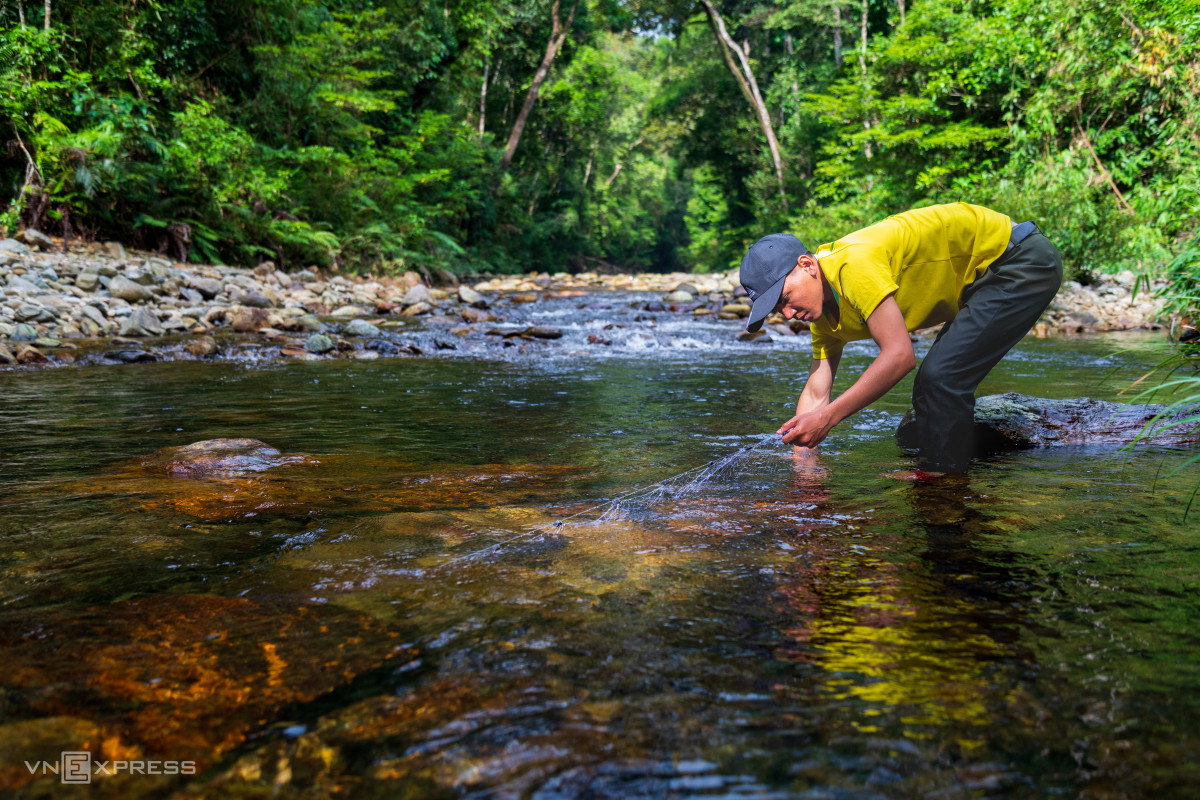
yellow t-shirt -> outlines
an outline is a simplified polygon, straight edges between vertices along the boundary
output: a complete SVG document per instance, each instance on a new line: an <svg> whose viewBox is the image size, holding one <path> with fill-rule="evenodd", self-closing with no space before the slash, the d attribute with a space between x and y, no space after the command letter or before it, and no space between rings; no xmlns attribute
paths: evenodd
<svg viewBox="0 0 1200 800"><path fill-rule="evenodd" d="M1011 234L1010 217L977 205L958 203L922 208L898 214L821 247L817 255L822 270L839 299L840 320L835 327L827 314L812 324L813 358L827 358L831 350L839 352L843 343L871 338L865 321L880 303L893 292L909 331L927 327L950 320L957 314L963 289L983 273L989 265L1004 253Z"/></svg>

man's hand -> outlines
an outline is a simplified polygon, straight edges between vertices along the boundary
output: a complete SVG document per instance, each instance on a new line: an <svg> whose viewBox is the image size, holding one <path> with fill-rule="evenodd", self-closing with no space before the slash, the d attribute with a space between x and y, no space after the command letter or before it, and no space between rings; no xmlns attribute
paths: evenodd
<svg viewBox="0 0 1200 800"><path fill-rule="evenodd" d="M839 422L873 402L884 394L915 366L915 357L902 314L893 296L889 295L880 303L867 320L868 329L880 348L880 353L859 378L833 402L828 400L838 360L814 360L810 377L798 404L797 414L782 425L779 430L785 443L810 448L820 443Z"/></svg>
<svg viewBox="0 0 1200 800"><path fill-rule="evenodd" d="M826 406L816 410L796 415L787 421L776 432L782 436L784 442L791 445L811 448L817 446L828 434L836 421L829 416Z"/></svg>

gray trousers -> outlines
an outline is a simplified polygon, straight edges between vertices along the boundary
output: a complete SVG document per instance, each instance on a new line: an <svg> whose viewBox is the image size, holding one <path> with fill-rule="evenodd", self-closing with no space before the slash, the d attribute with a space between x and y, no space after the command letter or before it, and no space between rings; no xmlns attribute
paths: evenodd
<svg viewBox="0 0 1200 800"><path fill-rule="evenodd" d="M983 275L963 290L960 312L942 328L917 372L913 393L914 423L920 460L923 468L944 471L962 471L975 451L974 392L985 376L1029 331L1054 298L1062 282L1063 269L1059 252L1044 235L1036 231L1011 247L985 271Z"/></svg>

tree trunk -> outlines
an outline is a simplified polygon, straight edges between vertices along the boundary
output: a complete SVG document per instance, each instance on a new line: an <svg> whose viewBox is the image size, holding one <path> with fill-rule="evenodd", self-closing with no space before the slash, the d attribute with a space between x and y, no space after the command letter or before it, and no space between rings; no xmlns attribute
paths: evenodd
<svg viewBox="0 0 1200 800"><path fill-rule="evenodd" d="M551 8L552 22L552 33L542 60L536 72L525 100L511 131L505 150L500 162L500 170L501 174L507 171L511 163L530 113L535 103L542 84L546 78L559 49L570 31L579 0L574 0L565 25L559 19L559 0L554 0Z"/></svg>
<svg viewBox="0 0 1200 800"><path fill-rule="evenodd" d="M1132 208L1118 187L1111 173L1100 159L1087 132L1083 129L1077 114L1076 125L1079 141L1083 144L1090 154L1102 177L1107 183L1114 194L1118 205L1125 214L1133 214Z"/></svg>
<svg viewBox="0 0 1200 800"><path fill-rule="evenodd" d="M608 178L605 180L604 185L606 189L610 188L623 167L624 160L628 158L645 140L646 134L643 132L635 142L630 146L616 163L614 169Z"/></svg>
<svg viewBox="0 0 1200 800"><path fill-rule="evenodd" d="M23 5L23 0L17 0L17 6L19 22L21 29L25 28L26 24Z"/></svg>
<svg viewBox="0 0 1200 800"><path fill-rule="evenodd" d="M478 126L478 132L481 138L485 132L486 103L490 63L490 59L485 59L485 67L481 89L480 106L480 114Z"/></svg>
<svg viewBox="0 0 1200 800"><path fill-rule="evenodd" d="M896 0L899 12L900 18L900 25L903 26L905 21L905 0Z"/></svg>
<svg viewBox="0 0 1200 800"><path fill-rule="evenodd" d="M865 76L867 71L866 66L867 32L868 34L868 0L862 0L861 9L860 40L859 58L861 75Z"/></svg>
<svg viewBox="0 0 1200 800"><path fill-rule="evenodd" d="M45 0L44 7L44 30L50 30L51 14L51 0Z"/></svg>
<svg viewBox="0 0 1200 800"><path fill-rule="evenodd" d="M833 38L835 65L838 70L841 70L844 60L842 50L842 31L841 8L836 6L833 10L834 17L833 30Z"/></svg>
<svg viewBox="0 0 1200 800"><path fill-rule="evenodd" d="M709 22L728 66L743 93L751 104L768 143L775 169L779 194L786 214L788 207L784 186L783 167L778 144L765 104L760 93L745 50L736 43L728 33L723 20L710 0L701 0L708 16ZM735 65L732 54L737 56L738 64Z"/></svg>
<svg viewBox="0 0 1200 800"><path fill-rule="evenodd" d="M868 23L868 0L862 0L861 6L860 29L860 38L859 57L860 69L865 89L867 72L866 58ZM867 140L864 145L864 154L866 159L870 160L873 155L873 149L871 141ZM869 131L873 124L869 117L864 123L864 128Z"/></svg>

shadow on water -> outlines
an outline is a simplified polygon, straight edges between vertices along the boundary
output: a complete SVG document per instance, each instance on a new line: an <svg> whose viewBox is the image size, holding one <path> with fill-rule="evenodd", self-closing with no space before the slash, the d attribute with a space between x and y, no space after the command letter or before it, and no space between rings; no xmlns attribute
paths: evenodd
<svg viewBox="0 0 1200 800"><path fill-rule="evenodd" d="M910 466L890 436L905 403L903 387L835 433L819 457L802 459L760 432L786 416L799 384L794 353L717 354L679 361L389 362L295 365L260 371L190 364L5 376L0 433L8 465L0 482L0 649L0 787L33 797L63 790L57 775L32 774L24 762L53 761L64 751L90 751L97 762L192 762L198 775L101 774L93 788L116 796L445 797L773 797L1186 796L1196 782L1199 547L1181 515L1191 480L1170 472L1189 452L1066 448L1000 455L961 475L917 484L897 477ZM1141 374L1127 341L1026 342L983 390L1112 397L1126 374ZM286 462L264 472L181 479L162 472L151 452L216 436L258 438L280 449ZM685 493L643 491L742 449L748 452ZM846 358L847 379L870 362L867 350Z"/></svg>

